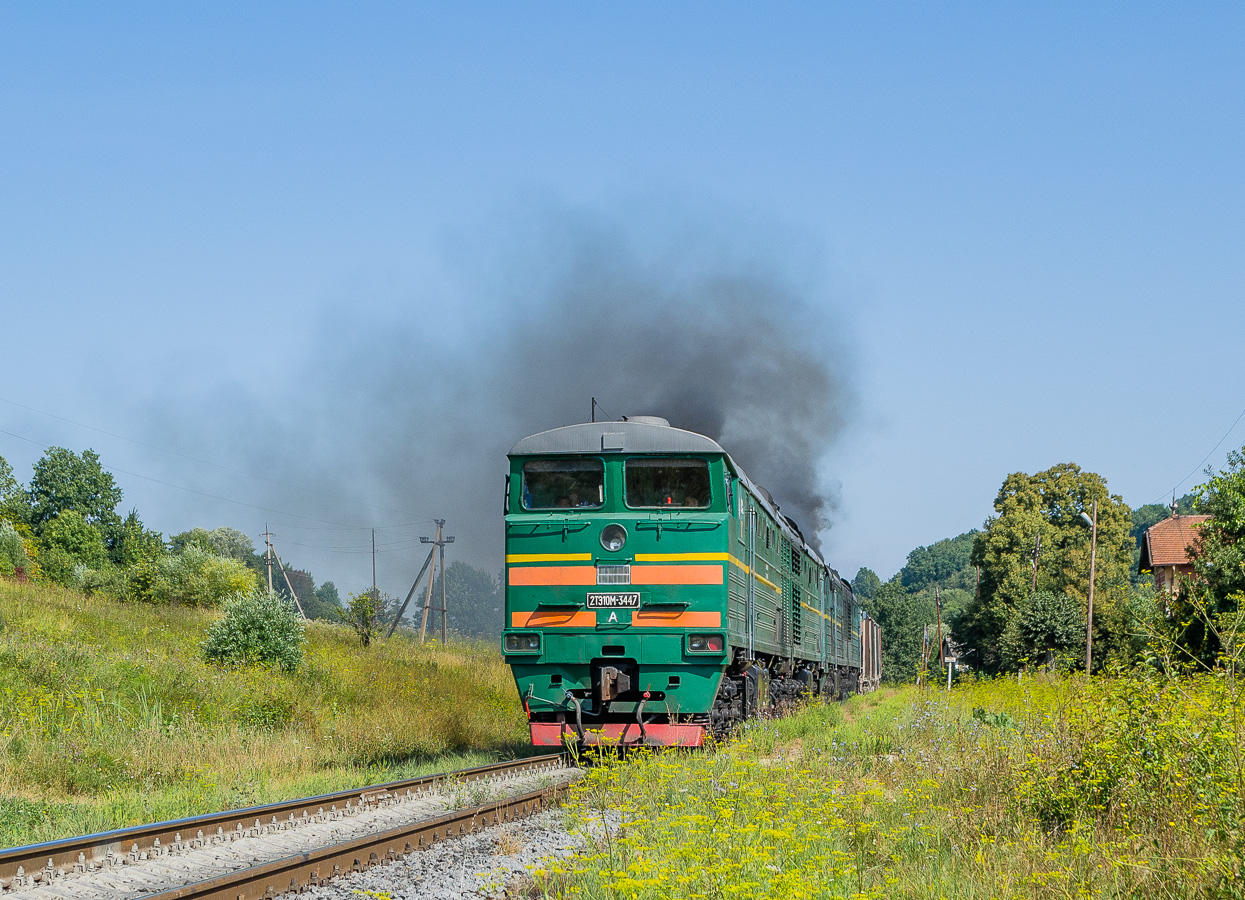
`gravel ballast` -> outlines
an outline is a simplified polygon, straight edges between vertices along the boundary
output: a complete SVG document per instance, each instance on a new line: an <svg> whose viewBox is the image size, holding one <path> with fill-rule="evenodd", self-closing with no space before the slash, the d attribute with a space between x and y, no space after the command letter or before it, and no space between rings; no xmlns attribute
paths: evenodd
<svg viewBox="0 0 1245 900"><path fill-rule="evenodd" d="M514 896L531 872L547 867L553 860L571 855L583 845L583 839L566 828L564 810L554 808L530 817L439 843L427 850L413 852L391 865L380 865L364 872L345 874L323 887L310 888L302 897L308 900L360 900L360 895L366 896L387 893L397 900L448 900L461 897L481 897L496 898Z"/></svg>
<svg viewBox="0 0 1245 900"><path fill-rule="evenodd" d="M125 848L100 861L80 862L77 871L50 870L18 875L3 893L4 900L132 900L137 897L182 889L193 884L433 818L452 810L467 810L578 778L580 770L565 768L539 770L467 782L443 781L417 793L409 791L400 796L384 795L373 802L321 808L315 815L268 822L257 819L252 827L206 834L188 831L171 844L125 854ZM514 839L501 844L521 847L529 818L492 828L489 833L513 828ZM478 840L478 836L467 836L453 843ZM427 853L442 853L441 845L434 845Z"/></svg>

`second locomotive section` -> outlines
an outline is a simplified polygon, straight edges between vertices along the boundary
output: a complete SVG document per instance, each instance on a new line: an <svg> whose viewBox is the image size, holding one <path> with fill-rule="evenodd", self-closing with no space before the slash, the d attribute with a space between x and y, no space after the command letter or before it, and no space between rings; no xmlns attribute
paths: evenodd
<svg viewBox="0 0 1245 900"><path fill-rule="evenodd" d="M749 481L717 442L652 417L627 421L573 425L525 438L513 448L507 488L505 650L529 719L533 744L558 746L568 741L698 746L708 733L802 692L844 693L872 687L877 677L876 626L864 616L846 584L820 560L764 491Z"/></svg>

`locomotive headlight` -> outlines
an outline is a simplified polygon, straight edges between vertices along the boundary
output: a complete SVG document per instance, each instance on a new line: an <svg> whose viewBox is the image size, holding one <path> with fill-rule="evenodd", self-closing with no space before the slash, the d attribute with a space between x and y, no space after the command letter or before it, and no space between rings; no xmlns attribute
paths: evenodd
<svg viewBox="0 0 1245 900"><path fill-rule="evenodd" d="M689 653L723 653L725 644L723 636L719 634L692 634L687 637L687 647Z"/></svg>
<svg viewBox="0 0 1245 900"><path fill-rule="evenodd" d="M513 633L505 635L504 648L507 652L540 652L540 635L536 633Z"/></svg>
<svg viewBox="0 0 1245 900"><path fill-rule="evenodd" d="M602 531L600 537L600 542L604 549L610 552L616 552L621 550L625 545L627 537L627 532L620 524L609 524Z"/></svg>

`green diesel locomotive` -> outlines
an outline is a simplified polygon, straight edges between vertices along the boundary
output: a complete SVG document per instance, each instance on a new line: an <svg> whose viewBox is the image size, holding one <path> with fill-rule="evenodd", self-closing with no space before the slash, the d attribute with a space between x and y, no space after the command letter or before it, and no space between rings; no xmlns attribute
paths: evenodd
<svg viewBox="0 0 1245 900"><path fill-rule="evenodd" d="M511 449L506 495L505 654L522 698L534 745L559 746L568 742L700 746L706 735L810 693L837 696L874 689L880 678L880 631L854 599L850 586L819 557L765 489L751 481L717 442L654 417L633 417L628 420L569 425L524 438Z"/></svg>

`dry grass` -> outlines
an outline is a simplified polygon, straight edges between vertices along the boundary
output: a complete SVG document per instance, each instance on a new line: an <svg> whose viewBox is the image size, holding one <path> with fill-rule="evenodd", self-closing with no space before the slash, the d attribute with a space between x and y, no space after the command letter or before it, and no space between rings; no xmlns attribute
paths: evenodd
<svg viewBox="0 0 1245 900"><path fill-rule="evenodd" d="M0 844L9 845L278 799L480 763L523 752L527 744L523 716L509 671L496 648L480 644L420 645L400 635L363 650L348 628L310 623L306 659L299 671L289 675L265 669L224 669L201 660L198 645L215 613L197 609L120 604L51 587L0 582Z"/></svg>
<svg viewBox="0 0 1245 900"><path fill-rule="evenodd" d="M512 826L506 826L498 832L496 843L496 852L501 855L514 855L520 853L526 847L519 830Z"/></svg>

